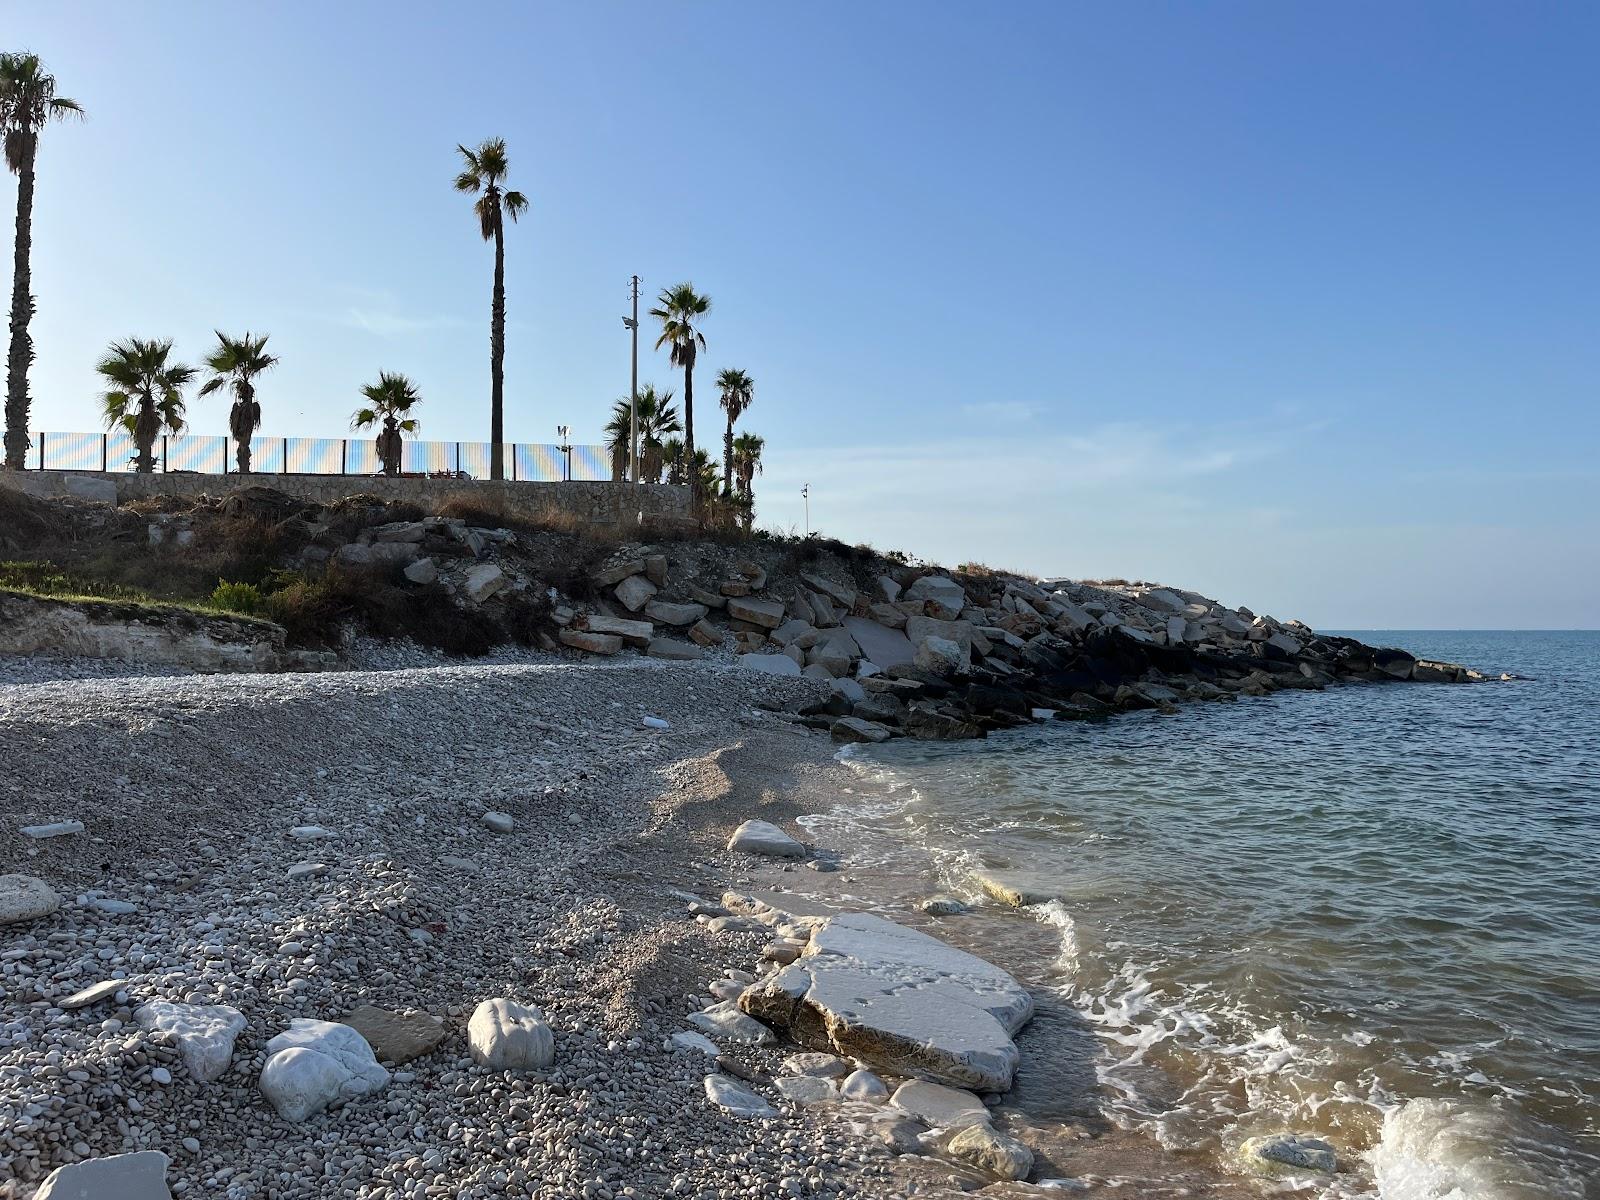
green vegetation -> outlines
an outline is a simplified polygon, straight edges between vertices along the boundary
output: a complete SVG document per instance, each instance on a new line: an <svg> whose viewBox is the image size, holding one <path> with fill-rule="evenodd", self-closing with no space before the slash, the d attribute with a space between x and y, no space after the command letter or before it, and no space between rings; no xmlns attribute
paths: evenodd
<svg viewBox="0 0 1600 1200"><path fill-rule="evenodd" d="M266 353L265 348L269 335L254 337L247 331L241 338L232 338L217 330L218 347L203 361L213 376L200 388L199 395L204 396L227 386L236 398L230 412L229 431L237 446L237 463L240 474L250 474L251 440L261 423L261 408L255 397L254 377L277 364L277 357Z"/></svg>
<svg viewBox="0 0 1600 1200"><path fill-rule="evenodd" d="M210 600L212 606L222 610L248 615L260 615L268 605L258 585L245 583L232 583L222 579L213 591Z"/></svg>
<svg viewBox="0 0 1600 1200"><path fill-rule="evenodd" d="M0 128L7 169L19 177L15 226L13 284L9 321L10 334L5 411L4 466L11 470L23 470L30 439L28 429L31 403L28 387L28 370L35 354L29 328L36 304L31 289L31 242L37 146L41 129L51 121L82 114L82 107L72 99L56 95L56 79L44 71L38 57L30 53L0 52Z"/></svg>
<svg viewBox="0 0 1600 1200"><path fill-rule="evenodd" d="M503 365L505 346L504 220L507 215L515 222L528 206L528 200L521 192L502 190L509 167L505 139L494 138L483 141L475 150L457 146L465 165L455 181L456 190L479 196L473 206L483 239L494 243L494 271L491 316L491 421L490 478L496 480L504 479L503 446Z"/></svg>
<svg viewBox="0 0 1600 1200"><path fill-rule="evenodd" d="M709 297L696 293L692 282L684 282L662 290L656 305L648 314L661 322L662 330L656 342L657 350L664 345L670 346L670 361L684 370L684 442L688 459L693 461L695 448L693 413L693 374L698 352L706 348L706 339L694 323L709 312L711 304Z"/></svg>
<svg viewBox="0 0 1600 1200"><path fill-rule="evenodd" d="M174 342L133 338L113 344L95 369L109 384L102 396L106 426L122 425L133 437L136 448L136 471L150 473L154 468L153 444L163 429L176 434L185 427L185 404L181 391L195 377L195 368L169 361Z"/></svg>
<svg viewBox="0 0 1600 1200"><path fill-rule="evenodd" d="M672 391L658 392L653 384L644 384L638 392L637 407L640 443L640 482L659 483L665 459L664 450L666 435L681 432L682 426L675 408ZM622 397L614 405L612 415L605 428L606 445L611 454L613 481L620 481L626 478L632 419L632 401L630 397Z"/></svg>
<svg viewBox="0 0 1600 1200"><path fill-rule="evenodd" d="M352 419L352 429L366 429L381 424L381 429L375 440L376 450L385 475L399 475L402 465L403 435L415 433L419 427L419 421L406 415L422 399L414 384L404 375L385 371L380 373L379 382L363 387L362 392L370 404L356 411Z"/></svg>
<svg viewBox="0 0 1600 1200"><path fill-rule="evenodd" d="M19 561L0 561L0 591L41 599L57 600L79 604L101 604L211 615L222 613L235 616L254 617L265 616L262 612L219 603L214 599L174 600L153 595L141 589L66 570L50 562L23 560Z"/></svg>
<svg viewBox="0 0 1600 1200"><path fill-rule="evenodd" d="M733 495L734 465L734 425L754 401L754 381L744 370L728 368L719 373L717 381L721 396L721 403L727 418L724 439L723 480L723 493Z"/></svg>

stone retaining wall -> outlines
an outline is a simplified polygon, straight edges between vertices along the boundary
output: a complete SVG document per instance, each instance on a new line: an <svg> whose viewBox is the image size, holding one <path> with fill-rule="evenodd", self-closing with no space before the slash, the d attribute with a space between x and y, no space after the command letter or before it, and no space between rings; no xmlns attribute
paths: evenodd
<svg viewBox="0 0 1600 1200"><path fill-rule="evenodd" d="M431 511L450 499L471 502L531 520L570 519L592 527L631 529L641 524L669 524L691 517L691 496L688 487L601 482L521 482L409 477L258 474L247 476L173 472L142 474L122 472L0 471L0 484L41 498L70 497L114 503L161 495L224 495L248 486L265 486L320 504L359 494L414 502Z"/></svg>

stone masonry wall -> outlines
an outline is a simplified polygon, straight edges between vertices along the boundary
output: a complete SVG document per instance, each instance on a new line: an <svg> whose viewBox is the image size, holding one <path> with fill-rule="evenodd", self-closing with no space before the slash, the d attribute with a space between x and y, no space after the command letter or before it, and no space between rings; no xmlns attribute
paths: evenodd
<svg viewBox="0 0 1600 1200"><path fill-rule="evenodd" d="M390 500L408 500L431 510L448 500L457 499L499 509L530 520L571 519L593 527L631 529L640 525L689 519L691 512L690 490L681 486L596 482L524 482L405 477L261 474L248 476L189 473L156 473L36 471L0 472L0 484L39 497L70 497L116 503L157 495L224 495L248 486L265 486L312 502L327 503L350 495L373 495Z"/></svg>

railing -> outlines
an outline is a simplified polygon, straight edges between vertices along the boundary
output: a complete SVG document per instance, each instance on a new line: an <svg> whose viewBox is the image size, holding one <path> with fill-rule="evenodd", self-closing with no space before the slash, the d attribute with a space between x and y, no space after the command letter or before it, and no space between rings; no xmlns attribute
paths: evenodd
<svg viewBox="0 0 1600 1200"><path fill-rule="evenodd" d="M383 471L373 439L309 438L255 436L250 441L251 474L382 475ZM136 446L132 435L121 429L104 433L34 433L27 463L28 469L121 472L135 470ZM504 443L504 478L521 481L600 481L612 479L611 454L602 446ZM403 443L401 474L486 479L490 476L490 442L407 441ZM236 443L222 435L170 434L160 437L151 448L155 471L218 474L237 473Z"/></svg>

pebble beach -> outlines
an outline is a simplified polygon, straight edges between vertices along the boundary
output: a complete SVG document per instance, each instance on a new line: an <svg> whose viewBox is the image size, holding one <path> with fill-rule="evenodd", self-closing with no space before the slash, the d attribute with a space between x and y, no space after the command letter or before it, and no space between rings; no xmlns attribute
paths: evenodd
<svg viewBox="0 0 1600 1200"><path fill-rule="evenodd" d="M841 1118L771 1094L773 1119L736 1120L707 1103L705 1076L720 1069L669 1041L709 1004L708 982L756 966L764 937L741 922L694 919L689 897L717 898L730 869L723 841L748 798L714 764L730 743L804 741L767 708L819 685L747 673L640 663L623 667L487 666L313 675L85 679L0 686L0 802L7 869L45 880L61 900L50 916L8 926L0 966L0 1194L26 1198L56 1167L149 1148L166 1154L171 1194L212 1197L878 1196L895 1194L884 1147L831 1129ZM390 1068L386 1087L296 1124L277 1115L257 1087L269 1041L297 1018L340 1022L363 1005L433 1017L444 1034L435 1050ZM554 1067L538 1074L486 1070L469 1057L462 1026L487 997L510 997L541 1009L554 1034ZM177 1048L133 1017L150 1000L233 1007L245 1018L224 1074L210 1083L192 1079ZM778 1066L779 1051L727 1045L724 1069L753 1075ZM19 830L66 822L82 831L30 838ZM510 817L505 833L490 827L486 814Z"/></svg>

